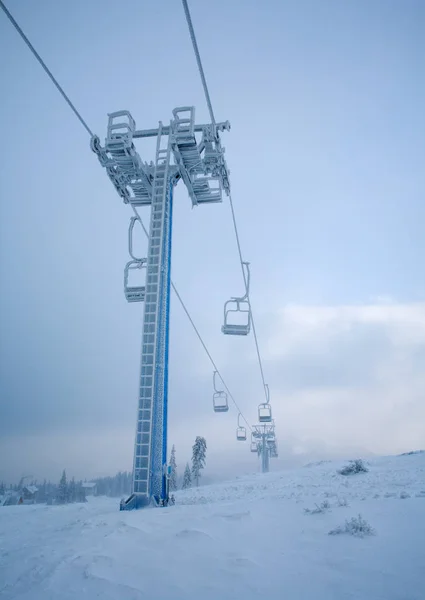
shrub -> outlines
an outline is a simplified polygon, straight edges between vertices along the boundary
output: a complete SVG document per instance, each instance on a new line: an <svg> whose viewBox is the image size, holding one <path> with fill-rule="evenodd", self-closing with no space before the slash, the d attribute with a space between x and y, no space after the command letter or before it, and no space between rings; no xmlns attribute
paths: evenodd
<svg viewBox="0 0 425 600"><path fill-rule="evenodd" d="M346 476L352 475L360 473L367 473L369 470L361 459L357 459L355 460L351 460L348 465L345 466L337 472L340 474Z"/></svg>
<svg viewBox="0 0 425 600"><path fill-rule="evenodd" d="M345 522L344 526L339 526L334 529L329 531L329 535L349 534L358 537L363 537L367 535L375 535L375 531L367 521L359 514L358 517L353 517Z"/></svg>
<svg viewBox="0 0 425 600"><path fill-rule="evenodd" d="M321 514L325 512L330 508L330 504L328 500L325 500L319 505L316 504L316 508L312 509L306 508L304 510L305 514Z"/></svg>

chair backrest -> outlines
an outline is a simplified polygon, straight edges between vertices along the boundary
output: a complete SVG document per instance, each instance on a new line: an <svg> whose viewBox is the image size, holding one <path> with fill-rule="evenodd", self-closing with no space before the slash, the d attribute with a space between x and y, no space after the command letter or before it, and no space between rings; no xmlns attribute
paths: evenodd
<svg viewBox="0 0 425 600"><path fill-rule="evenodd" d="M259 415L259 422L271 422L272 420L271 407L269 404L264 403L259 405L258 411Z"/></svg>
<svg viewBox="0 0 425 600"><path fill-rule="evenodd" d="M225 392L219 391L214 393L213 398L213 407L215 412L227 412L228 410L228 404L227 395Z"/></svg>
<svg viewBox="0 0 425 600"><path fill-rule="evenodd" d="M245 441L247 436L246 435L246 428L241 426L237 428L237 440L241 441Z"/></svg>

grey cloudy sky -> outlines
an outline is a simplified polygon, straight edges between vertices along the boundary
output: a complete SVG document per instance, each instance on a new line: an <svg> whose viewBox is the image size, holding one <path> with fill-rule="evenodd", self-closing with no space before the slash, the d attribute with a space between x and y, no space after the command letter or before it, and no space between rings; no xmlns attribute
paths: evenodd
<svg viewBox="0 0 425 600"><path fill-rule="evenodd" d="M232 131L223 135L244 254L252 267L252 299L277 426L282 461L311 456L345 455L354 452L391 453L425 445L425 296L424 274L425 44L425 5L421 0L299 1L193 0L190 4L217 119L231 121ZM88 136L2 13L0 39L2 63L0 194L1 355L0 360L0 479L14 480L24 473L57 478L64 467L77 476L88 477L131 468L137 396L142 307L125 303L122 290L123 267L127 259L127 229L130 216L90 150ZM198 123L209 120L180 1L106 1L9 0L8 6L94 131L104 138L108 111L130 109L139 128L153 128L160 119L166 123L177 105L196 105ZM242 285L228 203L192 209L183 184L176 189L172 277L247 418L254 423L261 389L253 339L229 339L220 333L223 303L228 296L240 293ZM216 475L257 468L256 458L234 440L237 414L213 415L211 405L212 369L180 306L173 297L170 361L170 443L175 442L180 463L187 461L196 434L207 436L211 473ZM151 144L137 146L143 159L153 159Z"/></svg>

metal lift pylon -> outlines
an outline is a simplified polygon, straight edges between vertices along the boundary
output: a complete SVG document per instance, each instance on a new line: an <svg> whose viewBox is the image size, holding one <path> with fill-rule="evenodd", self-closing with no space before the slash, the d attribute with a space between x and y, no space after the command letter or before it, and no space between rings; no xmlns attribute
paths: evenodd
<svg viewBox="0 0 425 600"><path fill-rule="evenodd" d="M170 294L173 188L181 178L184 182L194 205L222 201L222 189L228 195L230 191L229 175L218 132L231 129L229 122L195 126L195 111L192 106L173 109L173 118L168 126L159 125L158 129L136 131L134 120L127 110L109 114L108 132L104 148L96 135L91 138L91 146L123 201L135 208L151 205L151 212L147 258L137 258L132 250L134 217L130 220L129 239L129 250L132 261L125 266L124 291L128 302L145 302L143 324L140 381L136 435L134 450L132 495L120 503L120 510L129 510L153 504L158 505L168 500L167 435L168 389L168 359L170 316ZM157 136L155 162L150 164L142 161L135 148L133 138ZM146 285L130 286L128 281L129 267L146 271ZM195 131L202 131L202 139L198 144Z"/></svg>
<svg viewBox="0 0 425 600"><path fill-rule="evenodd" d="M261 458L261 465L262 473L269 473L270 458L278 458L277 442L275 432L275 426L273 421L270 423L263 423L253 426L251 436L251 450L257 452Z"/></svg>
<svg viewBox="0 0 425 600"><path fill-rule="evenodd" d="M142 357L140 375L140 385L135 446L133 466L133 493L129 500L131 504L128 508L136 508L149 504L151 497L157 501L166 497L167 434L168 372L170 272L171 264L172 205L173 184L169 174L170 166L170 139L167 135L167 146L162 148L162 123L158 132L152 192L152 202L147 263L146 291L142 341Z"/></svg>

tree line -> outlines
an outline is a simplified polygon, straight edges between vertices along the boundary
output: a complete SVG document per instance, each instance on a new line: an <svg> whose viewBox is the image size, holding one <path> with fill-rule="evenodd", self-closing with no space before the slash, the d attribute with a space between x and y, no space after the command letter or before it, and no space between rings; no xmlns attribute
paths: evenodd
<svg viewBox="0 0 425 600"><path fill-rule="evenodd" d="M57 483L45 480L41 483L36 480L24 484L24 477L18 484L7 486L4 482L0 482L0 497L7 495L15 498L15 504L22 497L26 497L25 489L31 491L36 490L32 497L33 502L41 504L62 504L72 502L86 502L86 496L82 480L76 481L74 477L68 482L66 478L66 473L64 470L60 481Z"/></svg>
<svg viewBox="0 0 425 600"><path fill-rule="evenodd" d="M54 503L63 504L86 501L86 493L83 480L76 481L73 476L69 481L65 470L63 470L59 483L44 480L41 484L34 480L24 486L22 479L19 484L7 486L4 482L0 482L0 497L9 492L17 494L22 493L23 488L28 486L35 486L38 490L34 500L38 503L45 503L50 504ZM170 461L171 470L170 479L170 491L175 491L180 488L187 489L194 485L199 486L201 471L205 468L207 444L205 438L197 436L193 445L191 463L187 462L182 477L178 477L175 445L172 446ZM112 476L95 478L90 481L95 483L94 496L122 497L130 495L132 484L132 473L125 471Z"/></svg>

